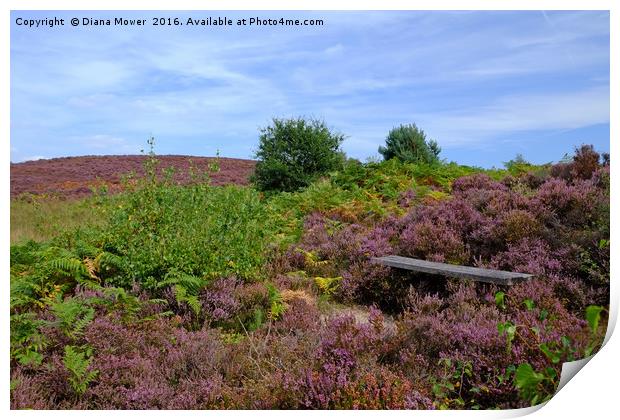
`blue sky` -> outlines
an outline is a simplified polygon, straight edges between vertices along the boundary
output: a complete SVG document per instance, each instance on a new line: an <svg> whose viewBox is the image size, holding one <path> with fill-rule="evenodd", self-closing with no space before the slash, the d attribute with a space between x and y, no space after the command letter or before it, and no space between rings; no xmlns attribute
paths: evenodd
<svg viewBox="0 0 620 420"><path fill-rule="evenodd" d="M391 127L414 122L441 145L443 159L485 167L498 166L520 153L533 163L556 161L582 143L593 144L598 151L609 151L609 13L605 11L561 12L524 11L510 12L465 11L349 12L127 12L11 12L11 161L79 155L139 154L150 134L156 138L156 153L212 156L219 149L221 156L251 158L257 146L259 128L268 125L272 117L308 116L324 119L329 126L348 136L342 146L348 155L362 160L375 156ZM82 27L28 28L14 24L17 17L39 19L51 16L104 18L177 16L183 21L190 17L226 16L234 19L253 16L270 17L322 18L324 27Z"/></svg>

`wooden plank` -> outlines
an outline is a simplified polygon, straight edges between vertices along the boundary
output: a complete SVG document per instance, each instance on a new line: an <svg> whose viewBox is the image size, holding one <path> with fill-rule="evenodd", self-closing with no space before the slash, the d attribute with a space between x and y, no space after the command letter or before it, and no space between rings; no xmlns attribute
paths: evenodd
<svg viewBox="0 0 620 420"><path fill-rule="evenodd" d="M530 274L513 272L480 268L433 262L417 259L393 255L388 256L372 258L371 261L392 267L424 273L442 275L450 277L471 279L475 281L505 285L512 285L518 282L526 280L533 276Z"/></svg>

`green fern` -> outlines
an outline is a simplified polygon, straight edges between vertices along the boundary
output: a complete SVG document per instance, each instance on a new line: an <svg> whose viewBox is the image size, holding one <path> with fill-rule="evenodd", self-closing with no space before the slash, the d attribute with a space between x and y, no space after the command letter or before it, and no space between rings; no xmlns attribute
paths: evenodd
<svg viewBox="0 0 620 420"><path fill-rule="evenodd" d="M318 276L314 277L315 283L322 293L329 296L333 294L338 288L342 279L342 276L334 277L323 277Z"/></svg>
<svg viewBox="0 0 620 420"><path fill-rule="evenodd" d="M97 247L81 239L76 241L73 247L76 255L81 259L83 259L87 257L91 258L97 255L101 251Z"/></svg>
<svg viewBox="0 0 620 420"><path fill-rule="evenodd" d="M109 271L116 270L120 270L122 271L126 269L126 263L124 259L119 256L109 252L103 251L96 256L94 261L99 270L104 270Z"/></svg>
<svg viewBox="0 0 620 420"><path fill-rule="evenodd" d="M47 266L58 272L61 274L73 277L77 282L83 278L88 276L88 272L85 266L82 261L77 258L73 257L64 257L60 258L53 259L47 262Z"/></svg>
<svg viewBox="0 0 620 420"><path fill-rule="evenodd" d="M50 246L39 251L35 252L36 263L32 267L32 281L40 287L38 299L43 299L48 296L55 286L62 285L72 286L76 284L81 284L90 288L96 288L100 286L93 281L85 262L81 260L78 256L71 251L54 246Z"/></svg>
<svg viewBox="0 0 620 420"><path fill-rule="evenodd" d="M320 260L319 256L315 254L315 253L311 251L307 251L301 248L297 247L295 251L302 253L305 259L305 263L308 267L315 268L324 266L330 262L326 260Z"/></svg>
<svg viewBox="0 0 620 420"><path fill-rule="evenodd" d="M97 376L100 371L89 369L92 359L92 349L88 348L81 352L77 347L67 345L65 348L65 353L63 359L63 364L70 374L68 379L72 388L77 395L81 395L87 390L88 386Z"/></svg>
<svg viewBox="0 0 620 420"><path fill-rule="evenodd" d="M33 252L33 264L27 267L19 266L11 268L11 310L27 310L33 307L43 308L61 297L67 290L72 289L78 284L94 290L101 290L102 286L98 283L100 278L93 274L90 265L93 261L87 258L82 261L70 251L53 246L50 246Z"/></svg>
<svg viewBox="0 0 620 420"><path fill-rule="evenodd" d="M38 284L32 276L15 276L11 275L10 282L10 305L11 311L20 307L27 307L37 303L40 296L40 288Z"/></svg>
<svg viewBox="0 0 620 420"><path fill-rule="evenodd" d="M158 282L157 287L159 289L169 286L180 285L189 293L193 295L197 295L202 288L207 285L208 281L206 279L184 273L175 271L169 271L165 276L163 281Z"/></svg>
<svg viewBox="0 0 620 420"><path fill-rule="evenodd" d="M286 306L283 301L282 297L279 291L274 285L268 284L267 286L270 305L269 314L269 318L273 319L277 319L281 317L284 313L286 309Z"/></svg>
<svg viewBox="0 0 620 420"><path fill-rule="evenodd" d="M145 304L164 305L168 303L165 299L149 299L143 302L137 297L131 294L122 288L109 287L102 290L106 297L96 302L103 304L110 310L116 310L120 312L122 321L127 322L144 322L169 316L174 315L172 311L164 311L140 318L139 315Z"/></svg>
<svg viewBox="0 0 620 420"><path fill-rule="evenodd" d="M10 323L11 358L13 358L23 365L31 365L38 366L42 361L43 357L41 353L48 344L47 337L41 333L39 327L43 325L44 321L36 319L33 313L26 313L22 314L15 314L11 316Z"/></svg>
<svg viewBox="0 0 620 420"><path fill-rule="evenodd" d="M189 293L187 289L181 284L176 284L174 288L175 292L175 296L177 303L181 304L182 303L186 303L193 310L195 314L200 314L201 306L197 296Z"/></svg>
<svg viewBox="0 0 620 420"><path fill-rule="evenodd" d="M169 271L166 275L163 281L157 282L157 288L159 289L170 286L173 286L177 303L185 303L193 310L195 314L200 314L201 306L198 298L198 294L203 287L207 285L208 280L199 277L176 271Z"/></svg>
<svg viewBox="0 0 620 420"><path fill-rule="evenodd" d="M59 297L54 301L49 301L49 308L57 319L50 324L59 327L61 331L71 338L79 337L83 332L84 328L92 321L95 312L93 308L88 305L89 301L75 298L70 298L63 300Z"/></svg>

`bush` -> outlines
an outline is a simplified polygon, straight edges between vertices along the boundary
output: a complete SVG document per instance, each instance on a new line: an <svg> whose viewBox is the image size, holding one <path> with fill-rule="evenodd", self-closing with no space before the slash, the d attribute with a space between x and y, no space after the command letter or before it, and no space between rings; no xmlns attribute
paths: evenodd
<svg viewBox="0 0 620 420"><path fill-rule="evenodd" d="M307 186L321 176L338 168L343 160L343 154L340 150L340 145L344 139L344 135L332 133L327 127L323 121L312 119L308 121L302 118L294 119L273 119L273 124L261 130L259 149L256 154L258 161L255 173L252 178L252 182L260 191L295 191Z"/></svg>
<svg viewBox="0 0 620 420"><path fill-rule="evenodd" d="M579 147L576 147L572 160L567 156L563 161L555 165L551 169L551 175L555 177L563 179L569 182L580 179L584 180L592 178L593 174L599 169L600 165L601 155L595 151L592 145L583 144ZM609 164L609 155L602 154L603 166Z"/></svg>
<svg viewBox="0 0 620 420"><path fill-rule="evenodd" d="M404 162L419 163L434 163L438 161L438 156L441 150L436 141L431 139L427 141L426 134L414 124L400 126L391 130L386 139L386 147L381 146L378 151L382 154L385 160L396 158Z"/></svg>
<svg viewBox="0 0 620 420"><path fill-rule="evenodd" d="M108 277L108 281L116 286L129 288L135 280L151 291L167 277L197 276L203 279L213 279L223 276L233 275L243 279L256 279L266 256L268 240L267 227L261 222L266 218L257 193L249 189L231 186L212 189L203 185L187 187L177 186L155 185L132 193L125 202L114 211L109 227L105 233L104 250L121 258L122 264L117 264L115 273Z"/></svg>

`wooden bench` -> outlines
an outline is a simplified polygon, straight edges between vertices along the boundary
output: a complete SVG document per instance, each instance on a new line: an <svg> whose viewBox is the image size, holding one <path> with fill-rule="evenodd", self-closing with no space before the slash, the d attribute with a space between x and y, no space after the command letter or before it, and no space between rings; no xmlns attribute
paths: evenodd
<svg viewBox="0 0 620 420"><path fill-rule="evenodd" d="M529 274L480 268L433 262L417 259L393 255L371 258L372 262L385 265L392 267L424 273L442 275L449 277L469 279L476 281L510 286L516 283L530 279L533 275Z"/></svg>

